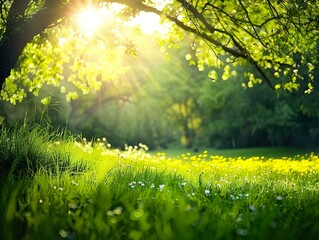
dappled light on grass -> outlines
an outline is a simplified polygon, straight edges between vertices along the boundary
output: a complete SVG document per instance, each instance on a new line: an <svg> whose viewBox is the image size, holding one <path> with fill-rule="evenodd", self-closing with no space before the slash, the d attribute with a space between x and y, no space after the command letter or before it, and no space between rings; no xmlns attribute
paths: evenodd
<svg viewBox="0 0 319 240"><path fill-rule="evenodd" d="M1 175L2 185L0 199L1 239L13 239L23 235L26 239L48 238L93 239L210 239L214 237L222 239L234 239L245 237L252 239L312 239L319 234L316 224L319 214L317 203L319 196L319 157L313 154L291 158L275 158L267 160L261 156L246 158L239 157L229 158L208 155L206 151L194 156L186 153L182 159L168 158L165 154L151 155L147 152L148 148L143 143L136 146L125 146L125 150L113 149L105 138L99 138L94 141L79 137L55 137L37 129L24 129L9 131L4 130L0 138L1 154L1 167L13 160L14 175L9 168L9 176ZM28 159L29 165L19 164Z"/></svg>

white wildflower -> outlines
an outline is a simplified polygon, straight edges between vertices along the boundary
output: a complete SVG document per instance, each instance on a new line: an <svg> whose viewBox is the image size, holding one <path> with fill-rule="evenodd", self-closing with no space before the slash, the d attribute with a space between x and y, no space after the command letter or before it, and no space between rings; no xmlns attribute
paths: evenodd
<svg viewBox="0 0 319 240"><path fill-rule="evenodd" d="M165 185L164 184L160 184L162 185L159 185L159 190L162 191L164 189Z"/></svg>
<svg viewBox="0 0 319 240"><path fill-rule="evenodd" d="M283 199L283 197L281 196L277 196L276 199L278 201L282 201Z"/></svg>

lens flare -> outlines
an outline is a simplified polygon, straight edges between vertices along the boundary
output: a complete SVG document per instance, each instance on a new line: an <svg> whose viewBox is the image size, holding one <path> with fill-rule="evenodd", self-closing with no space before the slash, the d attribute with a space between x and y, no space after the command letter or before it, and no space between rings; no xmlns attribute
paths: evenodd
<svg viewBox="0 0 319 240"><path fill-rule="evenodd" d="M91 7L89 7L78 14L77 19L78 24L81 32L88 36L93 36L98 30L98 28L102 25L104 18L104 17L101 11L98 9Z"/></svg>

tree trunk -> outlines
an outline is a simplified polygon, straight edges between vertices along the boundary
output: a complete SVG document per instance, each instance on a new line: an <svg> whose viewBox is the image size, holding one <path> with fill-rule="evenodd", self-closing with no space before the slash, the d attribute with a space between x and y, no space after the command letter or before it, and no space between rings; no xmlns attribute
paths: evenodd
<svg viewBox="0 0 319 240"><path fill-rule="evenodd" d="M11 70L15 65L25 45L20 47L20 45L22 38L20 32L23 32L22 28L23 26L24 20L22 17L24 13L28 6L28 1L24 1L14 0L8 13L6 21L6 30L1 39L0 44L0 90L4 83L6 78L10 75ZM2 5L0 10L2 11Z"/></svg>
<svg viewBox="0 0 319 240"><path fill-rule="evenodd" d="M19 57L19 55L16 57L14 54L14 48L9 38L4 36L1 41L0 44L0 88L1 90L3 85L5 81L5 80L10 74L11 70L14 66L17 60L17 57Z"/></svg>

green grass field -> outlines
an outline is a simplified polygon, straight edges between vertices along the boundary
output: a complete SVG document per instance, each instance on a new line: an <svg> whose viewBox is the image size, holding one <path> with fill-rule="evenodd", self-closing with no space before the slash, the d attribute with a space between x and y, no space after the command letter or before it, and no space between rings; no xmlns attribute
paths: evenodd
<svg viewBox="0 0 319 240"><path fill-rule="evenodd" d="M255 148L245 148L225 149L203 148L199 150L190 149L179 147L167 148L169 149L153 150L149 152L153 154L157 154L158 152L163 153L168 157L175 158L182 158L187 153L192 156L201 154L203 151L207 151L207 155L215 155L227 157L243 157L247 158L257 156L262 156L268 159L271 158L280 158L285 157L294 158L295 156L308 154L310 150L300 148L286 147L275 147L269 148L265 147Z"/></svg>
<svg viewBox="0 0 319 240"><path fill-rule="evenodd" d="M38 127L23 127L12 129L1 128L0 141L0 172L1 176L0 201L0 239L231 239L319 239L319 158L316 154L299 155L293 159L288 157L268 159L262 155L246 158L239 156L228 158L203 151L194 156L186 153L179 158L166 157L162 154L148 154L145 146L129 147L124 151L111 149L102 138L93 143L80 138L55 133L51 134Z"/></svg>

